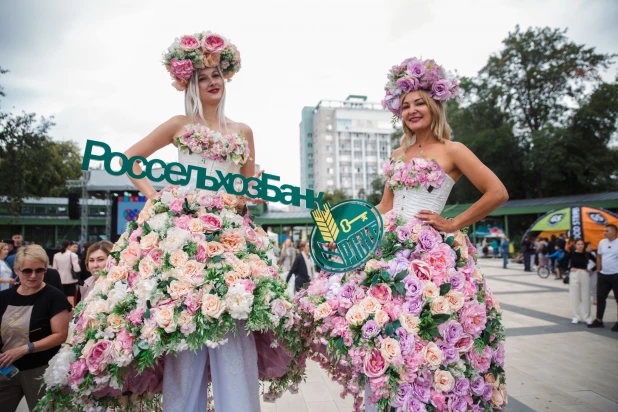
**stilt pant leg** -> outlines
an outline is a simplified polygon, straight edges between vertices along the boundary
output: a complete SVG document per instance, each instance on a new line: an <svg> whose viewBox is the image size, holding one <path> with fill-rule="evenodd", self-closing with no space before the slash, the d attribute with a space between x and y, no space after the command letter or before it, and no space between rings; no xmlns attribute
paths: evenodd
<svg viewBox="0 0 618 412"><path fill-rule="evenodd" d="M207 407L207 395L208 379L207 372L208 348L205 347L195 353L191 350L181 351L176 356L172 355L166 355L165 360L163 384L163 412L205 412Z"/></svg>
<svg viewBox="0 0 618 412"><path fill-rule="evenodd" d="M377 405L372 405L374 406L369 405L367 401L370 396L372 396L372 392L368 382L365 387L365 398L364 396L365 402L365 412L378 412Z"/></svg>
<svg viewBox="0 0 618 412"><path fill-rule="evenodd" d="M216 411L227 412L260 412L258 371L257 366L257 353L253 333L247 335L243 323L239 322L236 336L228 334L227 343L215 349L209 349L211 374L212 374L213 392Z"/></svg>

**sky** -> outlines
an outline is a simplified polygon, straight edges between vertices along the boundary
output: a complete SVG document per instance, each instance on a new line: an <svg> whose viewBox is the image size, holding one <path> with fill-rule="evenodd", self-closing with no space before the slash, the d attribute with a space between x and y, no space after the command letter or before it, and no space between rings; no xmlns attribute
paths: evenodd
<svg viewBox="0 0 618 412"><path fill-rule="evenodd" d="M227 86L226 115L233 120L248 124L253 130L256 148L256 162L269 173L281 176L282 183L300 185L299 125L303 106L314 106L323 99L343 99L351 94L366 95L370 101L381 101L388 68L409 57L432 58L447 69L463 76L474 76L484 65L490 55L501 51L503 39L519 24L524 30L529 27L568 28L567 36L575 42L596 48L600 53L618 53L617 1L608 0L502 0L364 1L323 0L305 1L126 1L4 0L0 3L0 66L11 71L0 78L7 95L0 103L3 110L33 112L56 119L50 135L56 140L75 140L83 150L87 139L104 140L116 151L124 151L170 117L184 113L184 95L172 88L170 76L161 64L161 54L178 36L209 30L219 33L231 40L241 52L242 68ZM152 156L167 161L176 161L176 149L170 146ZM614 68L608 79L616 75Z"/></svg>

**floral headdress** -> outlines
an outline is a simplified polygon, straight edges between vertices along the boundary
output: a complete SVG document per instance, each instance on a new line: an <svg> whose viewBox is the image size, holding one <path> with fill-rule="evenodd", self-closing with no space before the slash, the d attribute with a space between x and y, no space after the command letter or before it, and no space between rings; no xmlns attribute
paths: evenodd
<svg viewBox="0 0 618 412"><path fill-rule="evenodd" d="M163 55L163 63L174 80L172 84L178 91L184 91L194 70L210 67L219 67L225 79L229 81L235 73L239 71L241 66L240 54L235 45L223 36L208 31L192 35L185 35L180 38L176 38L174 42Z"/></svg>
<svg viewBox="0 0 618 412"><path fill-rule="evenodd" d="M388 81L385 87L386 95L382 102L383 107L392 112L397 118L401 119L400 102L401 96L406 93L417 90L426 90L432 98L437 101L444 102L449 99L458 97L460 95L459 82L453 75L447 72L432 59L424 60L420 60L414 57L405 60L399 65L393 66L387 75Z"/></svg>

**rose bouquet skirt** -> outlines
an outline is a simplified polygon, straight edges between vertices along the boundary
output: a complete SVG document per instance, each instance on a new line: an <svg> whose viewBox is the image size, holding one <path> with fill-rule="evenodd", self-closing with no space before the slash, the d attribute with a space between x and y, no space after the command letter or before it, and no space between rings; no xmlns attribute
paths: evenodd
<svg viewBox="0 0 618 412"><path fill-rule="evenodd" d="M487 411L504 409L507 401L504 368L504 329L501 323L501 312L476 264L476 251L465 233L443 234L415 219L407 222L392 211L385 216L385 233L383 243L363 269L343 274L321 273L308 288L296 296L303 319L303 328L311 328L312 358L319 362L343 388L342 396L353 394L355 410L362 410L362 392L368 393L366 404L377 405L379 411Z"/></svg>
<svg viewBox="0 0 618 412"><path fill-rule="evenodd" d="M132 223L114 246L107 264L88 297L76 307L67 341L52 360L44 376L46 395L37 406L37 410L88 410L112 408L150 410L160 409L164 355L209 346L224 345L226 333L255 333L260 378L268 384L267 401L277 397L287 389L292 389L303 379L305 363L305 344L299 331L300 319L285 292L287 285L279 276L271 245L265 233L248 218L238 215L235 210L237 198L231 195L169 186L147 202L137 221Z"/></svg>

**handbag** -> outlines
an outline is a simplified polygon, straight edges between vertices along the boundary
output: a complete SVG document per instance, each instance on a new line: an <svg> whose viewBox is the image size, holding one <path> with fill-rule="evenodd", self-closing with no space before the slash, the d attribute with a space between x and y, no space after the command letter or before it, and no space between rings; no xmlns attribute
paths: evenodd
<svg viewBox="0 0 618 412"><path fill-rule="evenodd" d="M77 272L74 270L73 265L72 257L71 255L70 269L72 278L76 280L79 280L80 278L81 271L77 271Z"/></svg>

